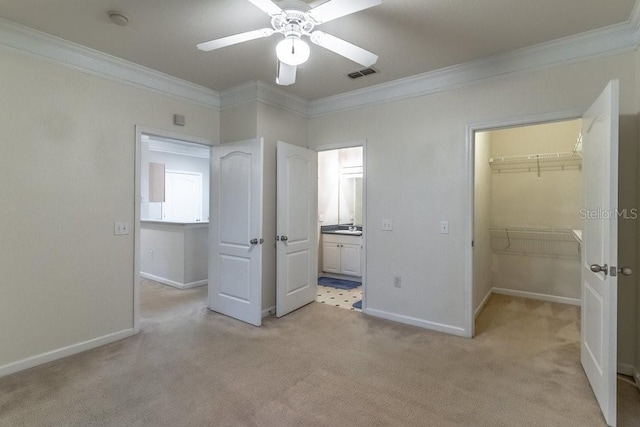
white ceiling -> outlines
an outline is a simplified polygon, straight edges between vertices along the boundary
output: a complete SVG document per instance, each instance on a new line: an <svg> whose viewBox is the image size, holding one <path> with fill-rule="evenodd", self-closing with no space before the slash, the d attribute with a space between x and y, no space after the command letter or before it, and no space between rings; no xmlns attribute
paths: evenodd
<svg viewBox="0 0 640 427"><path fill-rule="evenodd" d="M355 80L349 79L345 74L362 69L359 65L313 44L310 60L298 68L297 83L282 89L308 100L313 100L405 77L627 21L636 0L384 0L382 5L321 25L321 29L378 54L377 74ZM252 80L274 83L276 69L275 46L279 39L276 35L211 52L200 52L195 47L196 43L236 33L270 26L270 18L246 0L46 0L0 0L0 17L221 92ZM129 26L122 27L109 23L108 10L119 10L130 18Z"/></svg>

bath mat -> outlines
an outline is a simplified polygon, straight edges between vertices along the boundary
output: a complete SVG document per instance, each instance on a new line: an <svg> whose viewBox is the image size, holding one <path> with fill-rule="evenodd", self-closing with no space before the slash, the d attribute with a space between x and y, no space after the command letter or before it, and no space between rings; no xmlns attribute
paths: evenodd
<svg viewBox="0 0 640 427"><path fill-rule="evenodd" d="M362 300L358 301L353 304L352 303L352 307L358 309L362 309Z"/></svg>
<svg viewBox="0 0 640 427"><path fill-rule="evenodd" d="M353 289L361 285L362 283L348 280L337 279L328 277L318 277L318 284L339 289L345 289L343 290Z"/></svg>

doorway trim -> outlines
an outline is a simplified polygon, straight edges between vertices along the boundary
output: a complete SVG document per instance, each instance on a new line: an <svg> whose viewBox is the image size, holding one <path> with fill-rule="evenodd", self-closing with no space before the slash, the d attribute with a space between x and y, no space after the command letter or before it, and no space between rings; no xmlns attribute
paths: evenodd
<svg viewBox="0 0 640 427"><path fill-rule="evenodd" d="M141 146L143 134L156 136L209 147L216 145L213 141L205 138L195 137L173 132L155 129L139 125L135 125L135 143L134 166L134 220L133 224L134 248L133 283L133 333L136 334L140 332L140 256L140 233L141 221L140 216L141 206Z"/></svg>
<svg viewBox="0 0 640 427"><path fill-rule="evenodd" d="M464 295L465 317L465 336L472 339L475 334L475 309L473 305L474 276L473 253L472 245L474 234L473 226L475 213L474 198L475 168L475 133L479 132L542 124L579 119L584 115L584 110L575 109L546 113L528 115L470 124L466 126L465 152L466 188L466 197L465 240L465 287Z"/></svg>
<svg viewBox="0 0 640 427"><path fill-rule="evenodd" d="M367 139L361 139L359 140L354 140L334 143L326 144L311 148L309 148L317 152L343 149L345 148L362 147L363 151L363 201L362 226L364 231L362 235L363 239L362 244L361 265L362 271L362 313L368 314L367 311L366 285L367 247L367 232L368 228L367 221L367 214L368 210L367 201L367 187ZM318 240L320 241L321 236L318 236Z"/></svg>

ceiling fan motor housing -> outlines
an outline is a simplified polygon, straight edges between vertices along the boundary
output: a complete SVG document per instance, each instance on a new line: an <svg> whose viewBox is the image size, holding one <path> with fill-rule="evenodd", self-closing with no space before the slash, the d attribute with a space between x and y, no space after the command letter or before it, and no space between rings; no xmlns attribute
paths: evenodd
<svg viewBox="0 0 640 427"><path fill-rule="evenodd" d="M293 34L298 36L305 35L310 35L310 33L313 29L316 23L311 19L305 11L294 9L285 9L282 14L279 14L272 17L272 26L276 32L280 32L286 37Z"/></svg>

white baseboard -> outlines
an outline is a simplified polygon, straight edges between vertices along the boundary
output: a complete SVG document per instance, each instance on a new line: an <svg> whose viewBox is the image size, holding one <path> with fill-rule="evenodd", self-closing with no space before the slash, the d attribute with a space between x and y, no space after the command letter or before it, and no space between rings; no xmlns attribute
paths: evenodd
<svg viewBox="0 0 640 427"><path fill-rule="evenodd" d="M209 282L207 279L186 283L182 283L165 278L153 275L148 273L140 272L140 277L151 280L170 286L180 289L187 289L205 285Z"/></svg>
<svg viewBox="0 0 640 427"><path fill-rule="evenodd" d="M617 373L624 375L633 377L634 375L634 370L635 372L634 366L629 364L623 363L617 363Z"/></svg>
<svg viewBox="0 0 640 427"><path fill-rule="evenodd" d="M275 314L276 308L275 306L272 306L262 311L262 318L268 317L269 316L273 314Z"/></svg>
<svg viewBox="0 0 640 427"><path fill-rule="evenodd" d="M122 331L117 332L65 347L30 357L14 362L0 366L0 377L8 375L37 366L85 351L105 345L134 335L133 329L127 329Z"/></svg>
<svg viewBox="0 0 640 427"><path fill-rule="evenodd" d="M470 337L469 332L462 328L444 324L429 321L408 316L397 314L369 308L365 308L364 313L372 316L420 327L463 337Z"/></svg>
<svg viewBox="0 0 640 427"><path fill-rule="evenodd" d="M204 286L208 284L208 280L206 278L205 280L201 280L187 283L183 285L183 289L188 289L197 287Z"/></svg>
<svg viewBox="0 0 640 427"><path fill-rule="evenodd" d="M474 313L474 320L478 316L488 301L491 296L493 292L493 288L487 292L487 293L479 305L476 309Z"/></svg>
<svg viewBox="0 0 640 427"><path fill-rule="evenodd" d="M531 292L499 288L494 288L491 289L493 293L511 296L534 299L546 301L551 302L581 306L581 299L556 296Z"/></svg>

